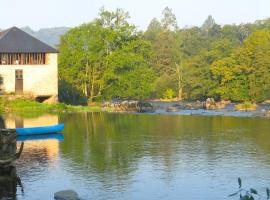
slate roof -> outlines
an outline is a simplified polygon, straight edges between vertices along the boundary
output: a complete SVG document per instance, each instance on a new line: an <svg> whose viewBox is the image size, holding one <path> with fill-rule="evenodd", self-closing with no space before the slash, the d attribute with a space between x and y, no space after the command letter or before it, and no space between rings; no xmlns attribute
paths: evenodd
<svg viewBox="0 0 270 200"><path fill-rule="evenodd" d="M16 27L11 28L4 31L0 32L0 53L58 53L58 50L57 50L41 41L37 39L25 32Z"/></svg>

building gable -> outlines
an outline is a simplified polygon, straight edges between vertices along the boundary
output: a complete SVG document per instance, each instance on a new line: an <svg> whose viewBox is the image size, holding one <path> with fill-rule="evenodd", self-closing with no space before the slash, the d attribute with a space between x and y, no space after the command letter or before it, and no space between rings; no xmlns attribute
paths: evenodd
<svg viewBox="0 0 270 200"><path fill-rule="evenodd" d="M25 32L21 30L16 27L11 28L4 31L0 32L0 53L58 53L58 51L52 47L37 39Z"/></svg>

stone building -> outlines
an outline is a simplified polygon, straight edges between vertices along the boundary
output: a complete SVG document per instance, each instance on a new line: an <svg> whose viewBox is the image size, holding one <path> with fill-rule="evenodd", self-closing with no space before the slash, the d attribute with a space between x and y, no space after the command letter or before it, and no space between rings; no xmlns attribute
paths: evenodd
<svg viewBox="0 0 270 200"><path fill-rule="evenodd" d="M42 42L23 31L15 27L13 27L4 31L0 32L0 86L1 94L7 94L28 95L40 100L48 99L51 101L57 101L58 93L58 66L57 62L58 54L57 50Z"/></svg>

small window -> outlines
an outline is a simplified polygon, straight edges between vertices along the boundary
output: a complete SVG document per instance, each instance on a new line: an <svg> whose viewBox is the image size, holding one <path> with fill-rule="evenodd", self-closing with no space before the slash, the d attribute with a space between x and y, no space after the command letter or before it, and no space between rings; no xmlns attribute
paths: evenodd
<svg viewBox="0 0 270 200"><path fill-rule="evenodd" d="M23 70L16 70L15 72L15 76L17 80L22 79L23 79Z"/></svg>
<svg viewBox="0 0 270 200"><path fill-rule="evenodd" d="M3 85L4 81L2 75L0 75L0 85Z"/></svg>

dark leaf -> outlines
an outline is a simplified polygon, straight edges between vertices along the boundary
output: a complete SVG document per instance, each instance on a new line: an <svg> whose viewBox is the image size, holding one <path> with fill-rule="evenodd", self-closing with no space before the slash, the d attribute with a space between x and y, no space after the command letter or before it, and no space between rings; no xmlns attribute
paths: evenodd
<svg viewBox="0 0 270 200"><path fill-rule="evenodd" d="M242 181L240 177L238 179L239 188L243 187L242 186Z"/></svg>
<svg viewBox="0 0 270 200"><path fill-rule="evenodd" d="M268 200L270 197L270 189L268 188L266 188L267 198Z"/></svg>
<svg viewBox="0 0 270 200"><path fill-rule="evenodd" d="M252 193L257 195L258 193L256 189L251 188L250 191Z"/></svg>
<svg viewBox="0 0 270 200"><path fill-rule="evenodd" d="M240 200L254 200L254 197L247 195L240 197Z"/></svg>

